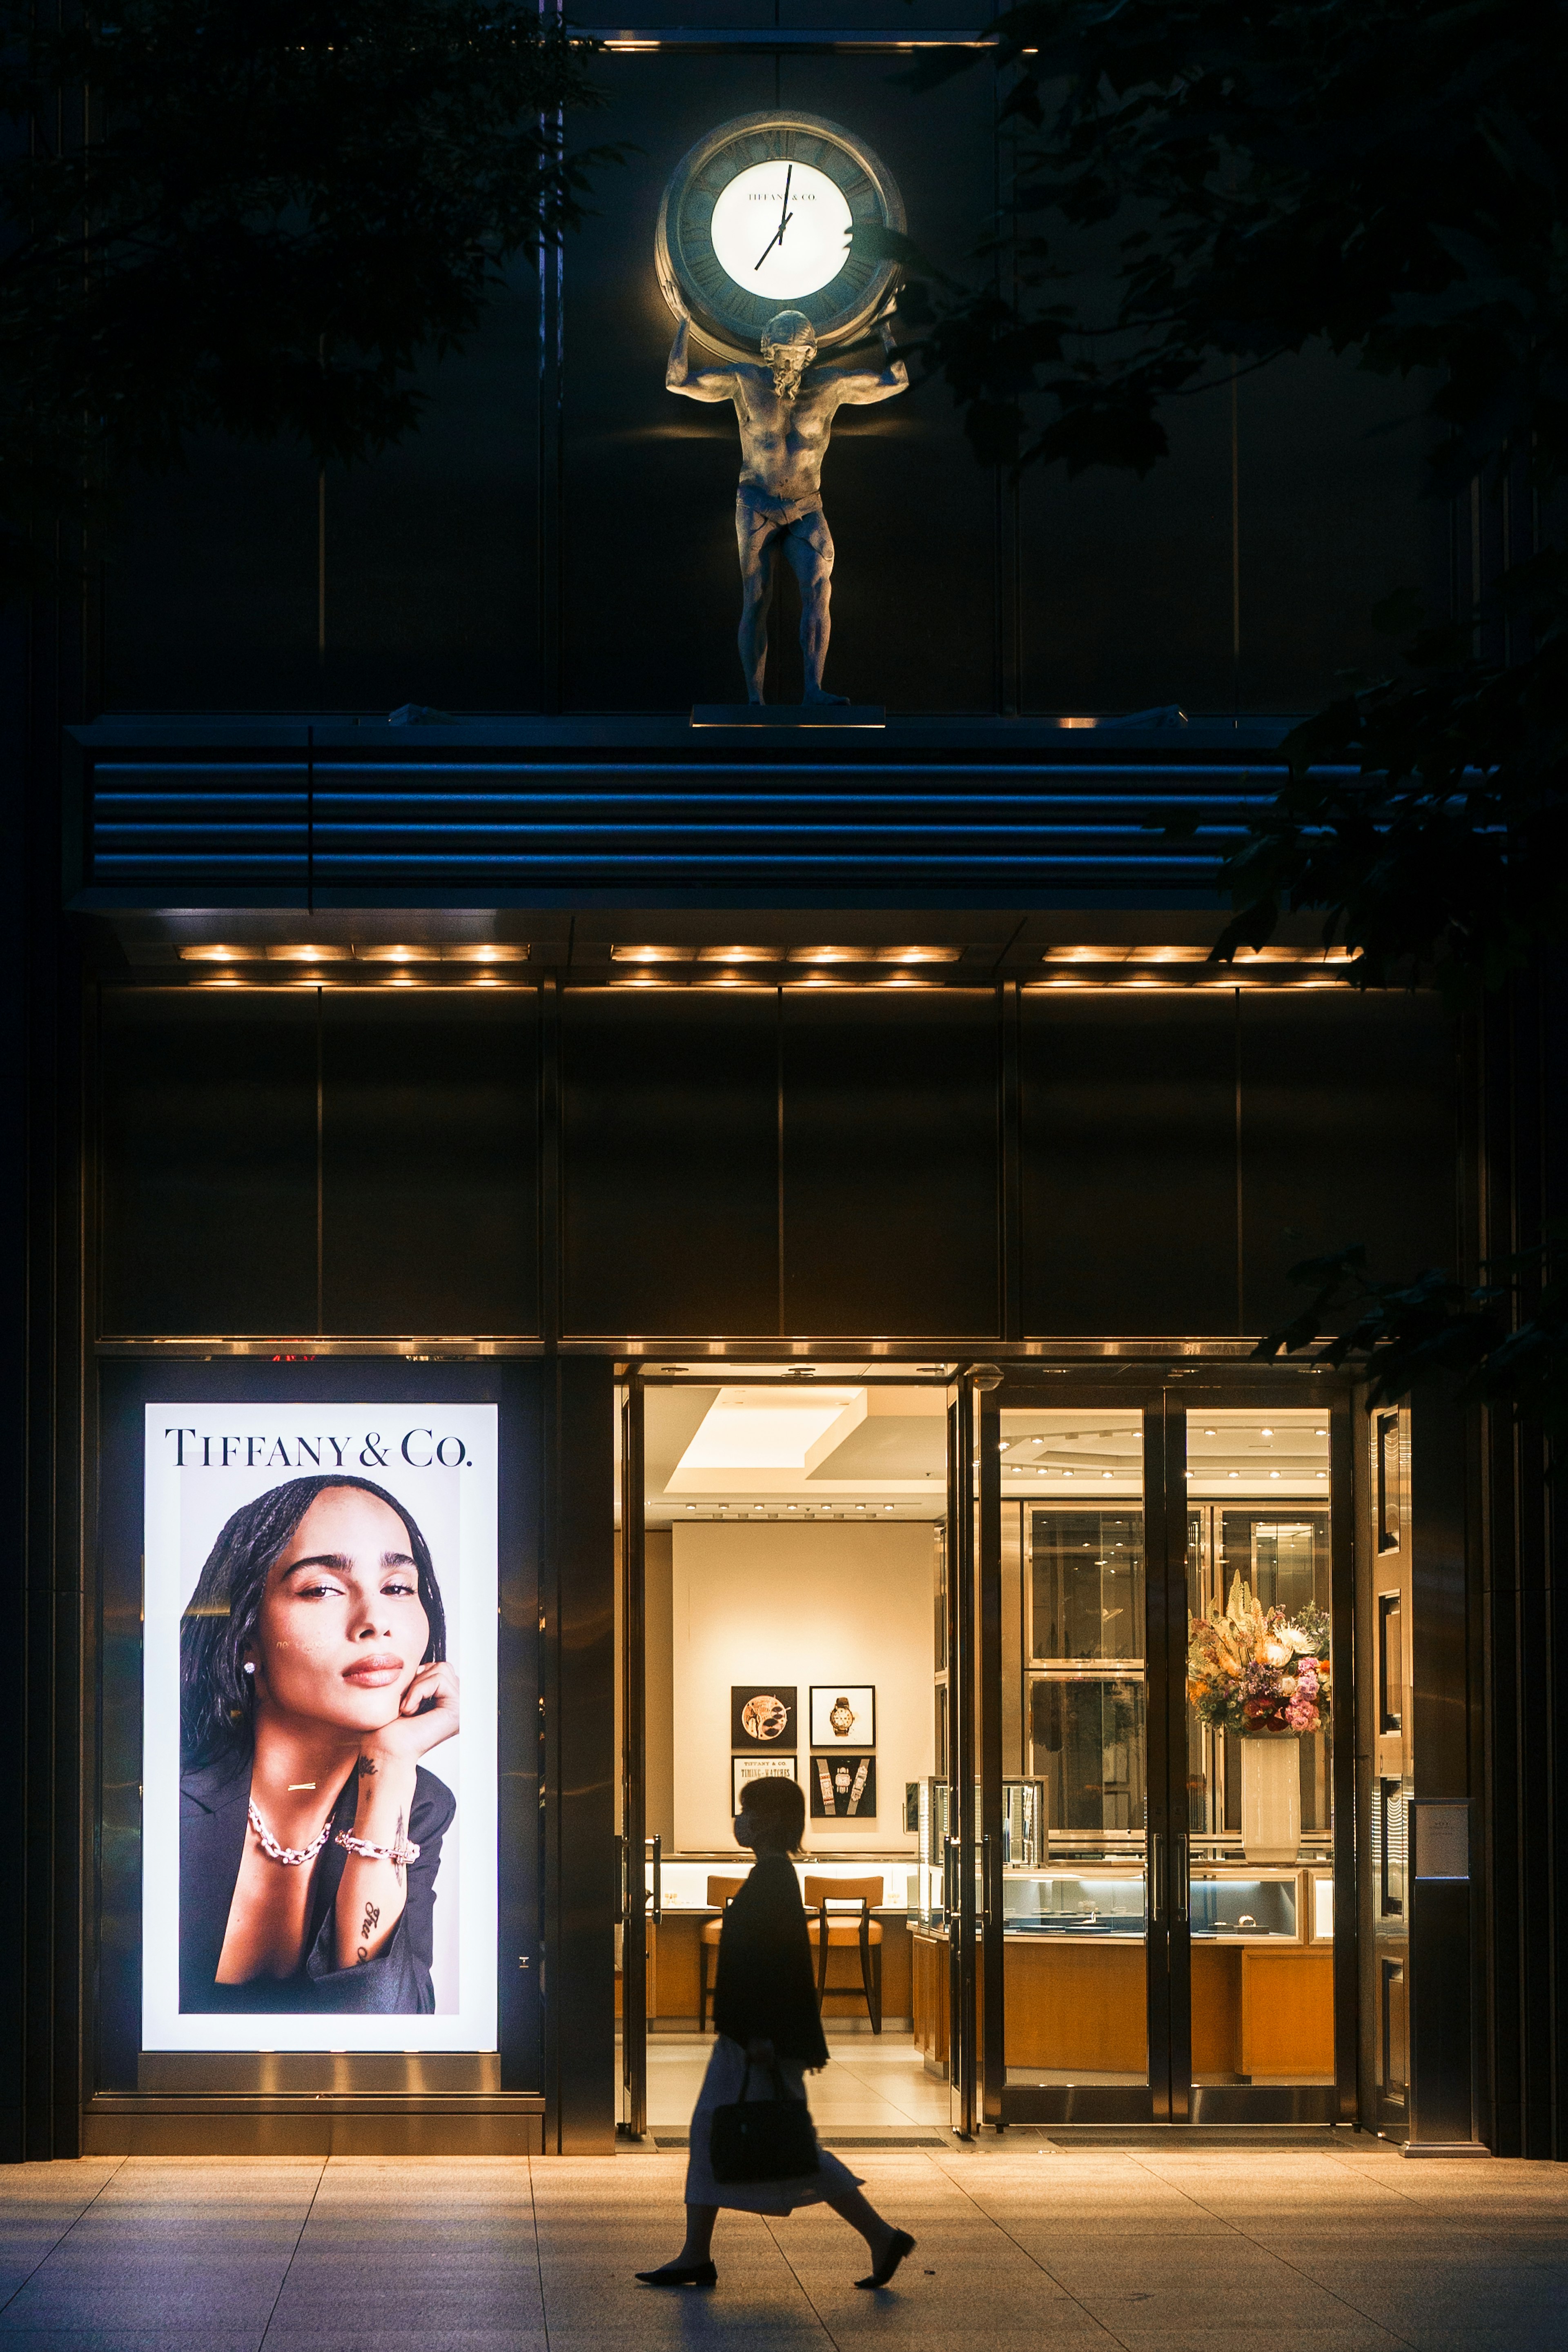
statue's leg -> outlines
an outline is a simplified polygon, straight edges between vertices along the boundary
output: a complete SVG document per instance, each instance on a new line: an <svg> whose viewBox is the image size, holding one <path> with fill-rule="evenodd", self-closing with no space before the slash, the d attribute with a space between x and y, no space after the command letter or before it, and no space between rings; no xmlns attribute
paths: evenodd
<svg viewBox="0 0 1568 2352"><path fill-rule="evenodd" d="M767 649L767 609L771 589L776 526L768 517L761 517L742 500L736 501L737 542L742 589L742 604L738 635L738 646L750 702L760 704L764 700L763 685Z"/></svg>
<svg viewBox="0 0 1568 2352"><path fill-rule="evenodd" d="M805 668L805 701L845 700L825 693L821 680L830 635L830 587L835 548L825 516L819 511L803 518L790 528L785 541L786 552L799 585L802 608L800 635Z"/></svg>

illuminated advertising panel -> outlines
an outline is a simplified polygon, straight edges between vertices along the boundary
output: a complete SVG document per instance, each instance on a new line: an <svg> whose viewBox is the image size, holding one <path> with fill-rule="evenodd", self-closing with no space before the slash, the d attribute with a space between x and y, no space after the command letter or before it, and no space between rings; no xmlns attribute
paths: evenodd
<svg viewBox="0 0 1568 2352"><path fill-rule="evenodd" d="M496 2049L498 1411L493 1404L152 1404L145 1408L142 2047L149 2051L487 2051Z"/></svg>

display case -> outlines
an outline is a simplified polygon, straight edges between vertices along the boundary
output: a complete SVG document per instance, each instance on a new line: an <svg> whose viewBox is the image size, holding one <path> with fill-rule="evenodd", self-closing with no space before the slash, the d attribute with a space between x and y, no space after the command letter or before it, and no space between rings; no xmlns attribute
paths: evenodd
<svg viewBox="0 0 1568 2352"><path fill-rule="evenodd" d="M1003 1888L1005 1933L1013 1934L1142 1937L1146 1924L1146 1881L1142 1869L1112 1868L1084 1870L1005 1871Z"/></svg>
<svg viewBox="0 0 1568 2352"><path fill-rule="evenodd" d="M1194 1939L1251 1941L1261 1937L1295 1942L1302 1939L1304 1907L1300 1899L1300 1874L1293 1869L1261 1870L1243 1864L1195 1865L1190 1878L1190 1928Z"/></svg>
<svg viewBox="0 0 1568 2352"><path fill-rule="evenodd" d="M909 1920L921 1926L942 1925L945 1917L944 1885L951 1791L947 1781L930 1776L918 1786L919 1865L910 1875ZM1038 1777L1004 1780L1002 1823L1004 1868L1037 1868L1045 1861L1047 1843L1045 1784Z"/></svg>

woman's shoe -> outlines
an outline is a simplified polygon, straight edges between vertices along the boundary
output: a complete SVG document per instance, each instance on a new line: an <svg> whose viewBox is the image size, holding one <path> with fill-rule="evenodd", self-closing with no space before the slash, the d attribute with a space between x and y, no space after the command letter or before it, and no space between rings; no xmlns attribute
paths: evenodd
<svg viewBox="0 0 1568 2352"><path fill-rule="evenodd" d="M854 2283L860 2289L879 2289L889 2284L900 2264L914 2249L917 2242L910 2234L902 2231L895 2231L886 2251L871 2274Z"/></svg>
<svg viewBox="0 0 1568 2352"><path fill-rule="evenodd" d="M638 2281L650 2286L666 2288L714 2287L717 2282L716 2267L710 2259L702 2263L683 2265L676 2263L668 2264L658 2269L636 2274Z"/></svg>

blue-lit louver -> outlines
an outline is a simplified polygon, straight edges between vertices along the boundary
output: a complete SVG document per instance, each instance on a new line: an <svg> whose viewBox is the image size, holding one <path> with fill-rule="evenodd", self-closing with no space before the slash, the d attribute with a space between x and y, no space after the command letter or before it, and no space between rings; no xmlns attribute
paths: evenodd
<svg viewBox="0 0 1568 2352"><path fill-rule="evenodd" d="M157 756L93 743L84 729L81 852L73 894L90 903L162 901L195 887L250 898L258 888L447 890L749 887L1007 890L1056 887L1202 890L1212 884L1215 856L1240 835L1247 808L1270 800L1284 772L1278 762L858 758L829 766L805 760L452 757L446 753L391 759ZM1178 813L1198 821L1191 839L1169 838L1162 828Z"/></svg>

